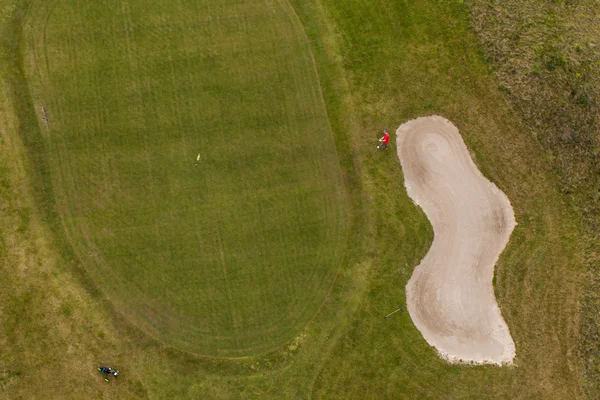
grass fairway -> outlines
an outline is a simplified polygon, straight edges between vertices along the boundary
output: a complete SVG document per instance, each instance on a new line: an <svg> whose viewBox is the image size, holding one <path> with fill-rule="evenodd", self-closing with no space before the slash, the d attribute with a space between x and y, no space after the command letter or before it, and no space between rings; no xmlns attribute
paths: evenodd
<svg viewBox="0 0 600 400"><path fill-rule="evenodd" d="M56 0L51 2L33 1L29 7L25 33L30 45L26 53L35 101L46 146L56 202L66 233L83 266L117 309L145 331L175 347L193 353L217 356L239 356L265 352L294 337L315 314L331 286L341 261L347 238L347 199L314 64L302 28L290 6L282 1L126 1L113 8L97 2Z"/></svg>

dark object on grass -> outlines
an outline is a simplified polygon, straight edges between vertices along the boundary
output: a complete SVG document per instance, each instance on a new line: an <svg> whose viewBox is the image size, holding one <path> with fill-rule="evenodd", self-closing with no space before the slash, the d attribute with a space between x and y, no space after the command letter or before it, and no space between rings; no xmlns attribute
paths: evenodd
<svg viewBox="0 0 600 400"><path fill-rule="evenodd" d="M105 375L104 381L109 382L108 376L111 375L115 378L119 376L119 371L110 367L100 366L96 369L101 373Z"/></svg>

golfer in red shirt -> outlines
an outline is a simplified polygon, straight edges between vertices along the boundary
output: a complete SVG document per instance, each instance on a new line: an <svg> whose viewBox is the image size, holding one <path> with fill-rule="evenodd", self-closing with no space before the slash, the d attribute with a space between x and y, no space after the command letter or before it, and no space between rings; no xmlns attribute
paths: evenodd
<svg viewBox="0 0 600 400"><path fill-rule="evenodd" d="M384 130L384 135L383 137L379 139L380 143L377 147L378 150L380 150L384 148L386 149L388 148L389 138L390 137L388 131L386 130Z"/></svg>

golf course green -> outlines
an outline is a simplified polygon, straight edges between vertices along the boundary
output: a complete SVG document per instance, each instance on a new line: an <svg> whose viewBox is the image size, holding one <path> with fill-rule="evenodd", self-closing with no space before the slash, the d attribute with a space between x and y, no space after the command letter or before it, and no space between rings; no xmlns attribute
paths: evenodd
<svg viewBox="0 0 600 400"><path fill-rule="evenodd" d="M330 289L347 242L347 201L332 135L311 53L300 22L287 2L191 1L127 1L107 12L104 3L60 1L32 3L28 27L33 43L28 53L38 109L43 109L43 129L57 206L66 233L83 266L115 308L143 330L174 347L197 354L217 356L248 356L272 349L295 336L315 314Z"/></svg>

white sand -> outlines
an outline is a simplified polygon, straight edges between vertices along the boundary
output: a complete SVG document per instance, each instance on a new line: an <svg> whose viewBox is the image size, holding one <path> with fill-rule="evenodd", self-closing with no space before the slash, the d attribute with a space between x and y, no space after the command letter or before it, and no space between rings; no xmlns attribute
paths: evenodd
<svg viewBox="0 0 600 400"><path fill-rule="evenodd" d="M457 128L443 117L431 116L409 121L397 129L397 148L409 196L423 209L433 226L434 238L431 248L415 270L407 285L407 307L413 321L428 343L436 348L443 357L452 362L494 363L499 365L511 362L515 355L515 346L496 301L492 282L494 267L516 224L512 208L506 195L484 177L473 162Z"/></svg>

